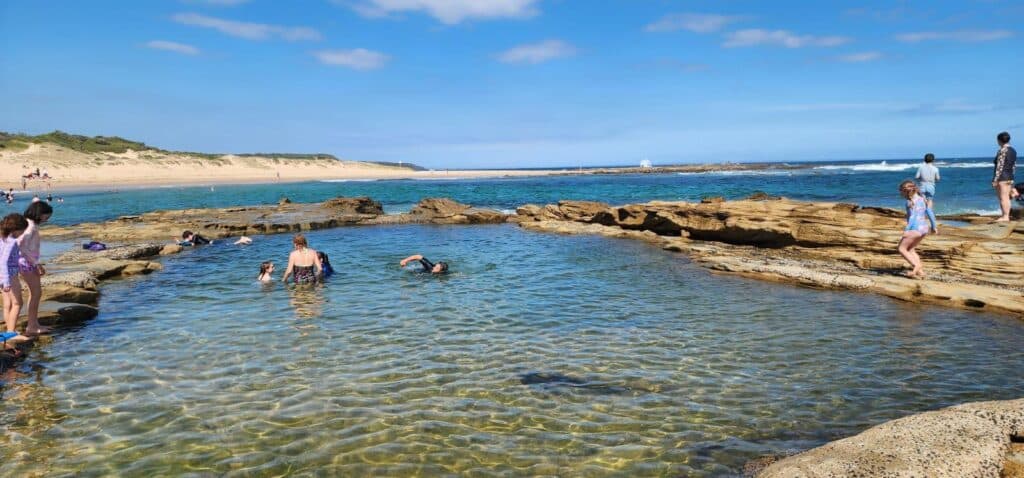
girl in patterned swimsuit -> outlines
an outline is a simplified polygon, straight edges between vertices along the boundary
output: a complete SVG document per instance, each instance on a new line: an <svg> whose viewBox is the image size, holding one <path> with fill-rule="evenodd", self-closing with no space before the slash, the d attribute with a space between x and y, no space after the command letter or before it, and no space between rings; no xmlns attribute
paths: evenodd
<svg viewBox="0 0 1024 478"><path fill-rule="evenodd" d="M290 255L288 264L282 280L283 282L287 282L290 277L293 277L296 284L314 284L323 275L323 268L320 260L315 250L309 248L305 237L301 234L297 234L293 239L294 250Z"/></svg>
<svg viewBox="0 0 1024 478"><path fill-rule="evenodd" d="M915 249L929 232L938 234L934 213L928 206L925 200L919 193L916 183L910 179L900 183L900 193L907 201L906 205L907 215L907 225L898 246L898 250L902 257L908 261L913 268L911 272L907 273L907 277L924 278L923 263Z"/></svg>

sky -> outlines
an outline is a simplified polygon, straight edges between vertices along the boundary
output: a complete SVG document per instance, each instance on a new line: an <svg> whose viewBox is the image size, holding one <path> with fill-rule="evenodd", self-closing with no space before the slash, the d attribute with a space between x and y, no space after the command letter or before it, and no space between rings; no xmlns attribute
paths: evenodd
<svg viewBox="0 0 1024 478"><path fill-rule="evenodd" d="M0 5L0 130L36 134L56 130L89 135L123 136L165 149L208 152L320 152L352 160L410 162L433 168L563 167L638 164L644 157L656 164L723 162L917 158L930 151L941 158L991 156L999 130L1024 137L1024 0L899 1L501 0L250 0L56 1L4 0Z"/></svg>

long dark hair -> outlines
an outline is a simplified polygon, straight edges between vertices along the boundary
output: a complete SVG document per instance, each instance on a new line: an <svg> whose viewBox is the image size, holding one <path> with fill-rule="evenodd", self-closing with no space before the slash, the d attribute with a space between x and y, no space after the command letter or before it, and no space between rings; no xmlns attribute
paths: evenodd
<svg viewBox="0 0 1024 478"><path fill-rule="evenodd" d="M42 201L38 201L30 204L26 209L23 216L27 219L37 223L41 222L42 215L52 215L54 209L48 204Z"/></svg>
<svg viewBox="0 0 1024 478"><path fill-rule="evenodd" d="M29 226L24 216L16 213L12 213L3 218L0 222L0 237L5 239L14 233L15 231L24 230Z"/></svg>
<svg viewBox="0 0 1024 478"><path fill-rule="evenodd" d="M268 271L273 262L269 261L266 261L260 264L260 271L258 276L257 278L258 280L262 278L264 274Z"/></svg>

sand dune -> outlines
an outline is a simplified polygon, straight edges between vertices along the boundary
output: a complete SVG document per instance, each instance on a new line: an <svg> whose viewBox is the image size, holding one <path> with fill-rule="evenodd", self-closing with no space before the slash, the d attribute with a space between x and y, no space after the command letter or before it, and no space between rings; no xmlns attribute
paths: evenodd
<svg viewBox="0 0 1024 478"><path fill-rule="evenodd" d="M28 189L61 188L94 188L178 184L207 184L260 183L280 181L336 180L357 179L446 178L514 176L551 174L556 171L417 171L410 168L328 158L313 159L226 155L221 156L184 154L150 150L119 153L90 153L73 150L51 143L34 143L19 151L0 151L0 186L21 189L22 176L39 169L48 173L51 181L29 180Z"/></svg>

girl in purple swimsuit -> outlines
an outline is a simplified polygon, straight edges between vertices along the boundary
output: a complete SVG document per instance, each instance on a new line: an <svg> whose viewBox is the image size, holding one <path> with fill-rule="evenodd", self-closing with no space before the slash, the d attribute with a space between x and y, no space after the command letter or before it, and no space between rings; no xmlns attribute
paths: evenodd
<svg viewBox="0 0 1024 478"><path fill-rule="evenodd" d="M931 233L938 234L934 213L928 206L924 198L919 193L918 187L913 180L905 180L900 185L900 193L906 199L907 225L903 232L898 248L899 253L908 261L913 268L911 272L907 273L908 277L924 279L923 263L915 249L927 234Z"/></svg>

